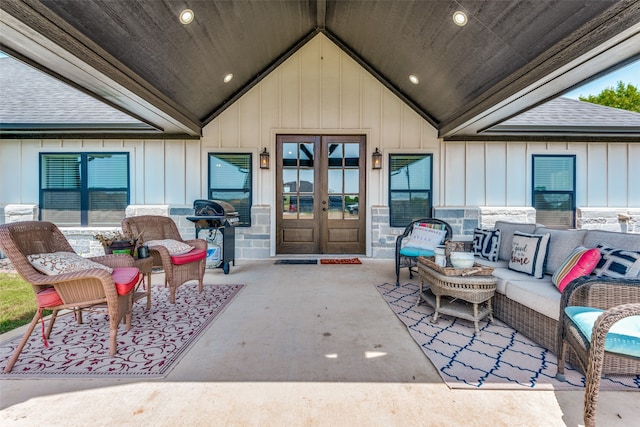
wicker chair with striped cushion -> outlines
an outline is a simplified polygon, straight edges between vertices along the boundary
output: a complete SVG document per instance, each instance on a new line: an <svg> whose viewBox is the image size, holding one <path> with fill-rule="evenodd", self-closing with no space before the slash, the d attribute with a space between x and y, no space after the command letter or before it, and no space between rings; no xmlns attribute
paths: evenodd
<svg viewBox="0 0 640 427"><path fill-rule="evenodd" d="M417 258L420 256L433 256L434 252L428 243L426 246L420 245L413 246L412 242L412 236L416 227L422 226L429 229L443 231L444 236L435 245L443 244L452 238L452 227L445 221L433 218L425 218L413 221L405 228L402 235L398 236L396 240L395 260L396 286L399 286L399 281L400 269L406 267L409 269L409 277L413 278L414 268L417 264Z"/></svg>

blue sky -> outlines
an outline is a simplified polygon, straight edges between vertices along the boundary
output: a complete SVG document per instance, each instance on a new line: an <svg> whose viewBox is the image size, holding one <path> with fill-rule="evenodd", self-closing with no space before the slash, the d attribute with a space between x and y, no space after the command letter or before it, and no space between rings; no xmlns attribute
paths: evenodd
<svg viewBox="0 0 640 427"><path fill-rule="evenodd" d="M625 84L631 84L637 88L640 88L640 59L630 64L602 77L563 95L565 97L576 99L580 96L596 95L608 87L616 87L618 82L621 81Z"/></svg>

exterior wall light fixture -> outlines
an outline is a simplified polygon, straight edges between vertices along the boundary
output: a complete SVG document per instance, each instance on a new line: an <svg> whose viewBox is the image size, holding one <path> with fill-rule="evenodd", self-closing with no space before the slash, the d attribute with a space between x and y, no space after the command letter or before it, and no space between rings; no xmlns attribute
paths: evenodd
<svg viewBox="0 0 640 427"><path fill-rule="evenodd" d="M378 150L380 149L376 148L375 152L372 153L372 169L381 169L382 167L382 153Z"/></svg>
<svg viewBox="0 0 640 427"><path fill-rule="evenodd" d="M265 146L260 154L259 153L260 161L260 168L263 169L269 169L270 165L269 160L270 155Z"/></svg>

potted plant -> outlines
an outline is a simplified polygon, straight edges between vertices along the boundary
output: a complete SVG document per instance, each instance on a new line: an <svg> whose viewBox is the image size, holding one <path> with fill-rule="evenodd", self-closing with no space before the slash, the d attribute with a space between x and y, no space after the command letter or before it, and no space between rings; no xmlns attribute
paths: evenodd
<svg viewBox="0 0 640 427"><path fill-rule="evenodd" d="M135 235L129 233L125 233L119 230L102 233L98 233L94 235L94 238L100 242L105 250L105 254L112 254L125 253L133 256L139 240L141 244L141 237L142 233Z"/></svg>

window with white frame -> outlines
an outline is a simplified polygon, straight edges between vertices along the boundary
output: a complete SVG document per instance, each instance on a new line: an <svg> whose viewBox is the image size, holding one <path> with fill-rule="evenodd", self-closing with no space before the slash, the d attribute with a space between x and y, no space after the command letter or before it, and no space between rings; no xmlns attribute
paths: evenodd
<svg viewBox="0 0 640 427"><path fill-rule="evenodd" d="M536 210L536 222L552 228L575 228L575 201L576 155L533 155L532 162L533 180L533 194L532 198L533 206Z"/></svg>
<svg viewBox="0 0 640 427"><path fill-rule="evenodd" d="M432 216L432 154L389 154L389 196L390 226L395 227L404 227L413 221L422 218L428 218Z"/></svg>
<svg viewBox="0 0 640 427"><path fill-rule="evenodd" d="M40 153L40 220L53 222L59 226L120 226L130 199L129 180L129 153Z"/></svg>

